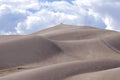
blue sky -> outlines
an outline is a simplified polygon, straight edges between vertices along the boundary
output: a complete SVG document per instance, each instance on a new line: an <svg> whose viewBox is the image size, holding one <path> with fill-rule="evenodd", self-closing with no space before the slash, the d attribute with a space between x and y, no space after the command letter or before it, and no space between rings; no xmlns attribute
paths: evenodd
<svg viewBox="0 0 120 80"><path fill-rule="evenodd" d="M72 25L87 25L94 26L100 28L112 30L120 31L120 0L0 0L0 34L9 34L7 35L14 34L27 34L40 30L62 23Z"/></svg>

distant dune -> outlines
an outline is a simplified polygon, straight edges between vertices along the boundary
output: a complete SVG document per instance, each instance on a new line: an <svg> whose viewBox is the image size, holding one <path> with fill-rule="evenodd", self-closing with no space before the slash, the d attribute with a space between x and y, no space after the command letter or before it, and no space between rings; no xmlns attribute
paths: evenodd
<svg viewBox="0 0 120 80"><path fill-rule="evenodd" d="M105 30L92 27L88 26L74 26L61 24L50 28L43 30L27 35L0 35L0 80L120 80L120 75L119 77L120 71L120 33L115 31Z"/></svg>

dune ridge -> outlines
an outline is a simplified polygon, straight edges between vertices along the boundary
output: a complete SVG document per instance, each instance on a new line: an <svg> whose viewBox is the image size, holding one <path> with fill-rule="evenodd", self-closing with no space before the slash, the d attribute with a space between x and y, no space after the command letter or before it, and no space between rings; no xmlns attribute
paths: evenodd
<svg viewBox="0 0 120 80"><path fill-rule="evenodd" d="M47 39L43 38L39 36L30 36L22 38L21 38L17 40L10 41L3 43L0 44L0 64L1 62L0 67L0 69L4 69L18 66L26 64L29 64L35 62L39 62L43 60L52 56L57 55L61 52L61 49L55 44L51 41Z"/></svg>
<svg viewBox="0 0 120 80"><path fill-rule="evenodd" d="M118 80L120 79L119 75L120 71L120 41L119 43L120 37L120 33L115 31L105 30L87 26L74 26L70 25L60 24L50 28L43 30L27 35L10 35L6 36L1 35L0 38L0 80L114 80L112 79Z"/></svg>

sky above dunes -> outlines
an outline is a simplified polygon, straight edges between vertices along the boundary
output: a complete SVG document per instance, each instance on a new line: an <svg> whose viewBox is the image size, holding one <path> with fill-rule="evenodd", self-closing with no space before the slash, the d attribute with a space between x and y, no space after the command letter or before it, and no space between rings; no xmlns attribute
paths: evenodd
<svg viewBox="0 0 120 80"><path fill-rule="evenodd" d="M0 34L27 34L49 27L62 23L64 24L75 25L87 25L94 26L100 28L108 29L113 30L120 31L120 21L119 23L120 17L120 0L0 0Z"/></svg>

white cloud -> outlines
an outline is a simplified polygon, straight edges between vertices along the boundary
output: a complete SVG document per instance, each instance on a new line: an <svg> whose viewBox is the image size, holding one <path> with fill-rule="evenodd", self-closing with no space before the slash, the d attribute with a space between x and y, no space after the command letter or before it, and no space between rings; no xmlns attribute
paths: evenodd
<svg viewBox="0 0 120 80"><path fill-rule="evenodd" d="M52 1L52 2L36 0L0 0L0 34L6 34L4 33L11 34L27 34L44 28L56 25L57 24L62 23L74 25L86 25L97 26L97 27L109 29L114 30L120 30L120 25L119 21L120 19L119 15L120 1L118 0L105 0L107 1L101 0L73 0L72 3L72 4L64 0Z"/></svg>
<svg viewBox="0 0 120 80"><path fill-rule="evenodd" d="M18 30L20 34L20 30L25 30L25 32L29 33L34 31L48 27L50 27L56 25L60 23L66 23L73 24L69 22L71 22L75 23L72 21L77 20L77 16L69 14L66 14L62 12L53 12L48 10L42 9L44 10L41 10L38 12L29 16L28 16L26 20L18 24L18 26L16 28L17 32Z"/></svg>
<svg viewBox="0 0 120 80"><path fill-rule="evenodd" d="M28 13L20 12L18 9L18 11L11 9L13 8L9 5L4 4L0 6L0 30L2 30L2 32L12 32L10 33L15 32L15 28L18 23L18 22L22 21L26 18L27 14Z"/></svg>
<svg viewBox="0 0 120 80"><path fill-rule="evenodd" d="M106 25L106 29L115 30L120 31L120 23L119 22L120 18L119 13L120 15L119 7L120 9L120 1L118 0L105 0L107 1L101 0L96 0L88 1L88 4L90 5L86 5L86 3L87 0L84 1L84 0L83 1L82 5L85 5L85 7L89 8L89 9L93 11L91 12L95 15L97 15L96 19L97 18L101 18L101 19L104 23ZM80 0L75 0L78 1Z"/></svg>

